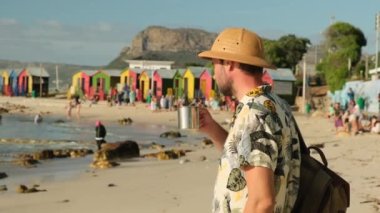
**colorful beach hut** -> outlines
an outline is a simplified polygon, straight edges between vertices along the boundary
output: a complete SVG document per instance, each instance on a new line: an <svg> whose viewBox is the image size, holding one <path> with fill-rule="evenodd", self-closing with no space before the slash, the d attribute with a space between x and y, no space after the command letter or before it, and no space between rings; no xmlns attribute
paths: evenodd
<svg viewBox="0 0 380 213"><path fill-rule="evenodd" d="M5 95L9 95L9 90L8 86L9 82L9 75L8 70L4 70L0 71L0 94Z"/></svg>
<svg viewBox="0 0 380 213"><path fill-rule="evenodd" d="M30 93L31 93L32 87L31 89L32 85L31 78L29 74L26 69L23 69L18 76L18 95L21 96L25 96Z"/></svg>
<svg viewBox="0 0 380 213"><path fill-rule="evenodd" d="M109 94L111 88L115 88L120 81L120 78L121 70L98 70L92 77L92 87L95 94L98 94L101 100L104 100L105 96L105 94Z"/></svg>
<svg viewBox="0 0 380 213"><path fill-rule="evenodd" d="M120 82L124 89L125 84L126 86L127 84L129 88L135 90L137 87L137 72L129 68L128 68L123 71L122 72L120 78Z"/></svg>
<svg viewBox="0 0 380 213"><path fill-rule="evenodd" d="M78 91L83 89L84 83L82 83L82 71L80 71L76 73L72 76L72 83L71 85L75 93L79 92Z"/></svg>
<svg viewBox="0 0 380 213"><path fill-rule="evenodd" d="M151 77L154 70L150 70L146 69L140 72L138 76L138 88L137 99L140 101L145 101L149 93L150 84Z"/></svg>
<svg viewBox="0 0 380 213"><path fill-rule="evenodd" d="M183 95L184 91L183 76L186 70L187 69L178 69L175 73L173 79L173 89L174 97L177 98L181 98Z"/></svg>
<svg viewBox="0 0 380 213"><path fill-rule="evenodd" d="M72 85L74 88L76 94L83 95L87 97L88 98L92 97L93 94L91 89L92 87L92 76L98 71L96 70L82 70L73 75L72 80Z"/></svg>
<svg viewBox="0 0 380 213"><path fill-rule="evenodd" d="M30 67L32 68L27 68L22 70L18 76L18 91L20 96L25 96L29 95L36 96L46 96L48 95L49 83L49 78L50 76L46 69L42 68L34 67Z"/></svg>
<svg viewBox="0 0 380 213"><path fill-rule="evenodd" d="M295 102L295 83L296 79L291 69L285 68L279 68L276 70L269 69L265 68L264 71L263 77L263 81L271 85L272 85L273 92L278 95L282 98L286 100L292 106Z"/></svg>
<svg viewBox="0 0 380 213"><path fill-rule="evenodd" d="M192 71L188 68L187 68L184 73L183 76L183 85L184 93L190 101L191 100L195 98L195 90L196 84L195 77Z"/></svg>
<svg viewBox="0 0 380 213"><path fill-rule="evenodd" d="M12 69L9 74L9 82L8 80L9 94L11 96L18 96L18 77L21 72L24 69Z"/></svg>
<svg viewBox="0 0 380 213"><path fill-rule="evenodd" d="M172 92L167 91L170 89L171 91L173 87L173 79L176 72L176 70L162 69L157 69L159 70L155 70L153 76L153 87L152 92L153 90L153 95L158 96L162 96Z"/></svg>
<svg viewBox="0 0 380 213"><path fill-rule="evenodd" d="M195 79L194 84L194 89L195 89L194 93L194 97L197 98L205 97L207 100L211 97L212 91L212 72L210 68L204 67L197 67L191 66L193 67L188 67L188 68L194 76Z"/></svg>

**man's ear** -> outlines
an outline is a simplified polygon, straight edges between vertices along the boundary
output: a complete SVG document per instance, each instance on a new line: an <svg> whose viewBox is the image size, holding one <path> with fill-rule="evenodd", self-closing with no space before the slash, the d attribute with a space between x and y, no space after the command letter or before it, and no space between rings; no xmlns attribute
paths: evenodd
<svg viewBox="0 0 380 213"><path fill-rule="evenodd" d="M226 61L225 64L227 65L228 69L226 70L230 71L234 70L234 67L235 69L237 65L238 67L238 63L233 61Z"/></svg>

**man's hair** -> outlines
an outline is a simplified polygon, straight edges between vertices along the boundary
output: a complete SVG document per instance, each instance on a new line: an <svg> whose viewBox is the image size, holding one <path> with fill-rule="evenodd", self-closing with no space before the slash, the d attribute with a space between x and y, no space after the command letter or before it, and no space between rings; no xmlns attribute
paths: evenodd
<svg viewBox="0 0 380 213"><path fill-rule="evenodd" d="M241 63L238 64L240 64L239 67L241 70L248 74L254 75L255 74L262 74L263 72L263 67ZM219 58L219 62L222 64L224 64L224 61L226 60L220 59Z"/></svg>
<svg viewBox="0 0 380 213"><path fill-rule="evenodd" d="M240 63L240 69L247 73L252 74L262 74L263 72L263 67L260 67L253 65L246 64Z"/></svg>

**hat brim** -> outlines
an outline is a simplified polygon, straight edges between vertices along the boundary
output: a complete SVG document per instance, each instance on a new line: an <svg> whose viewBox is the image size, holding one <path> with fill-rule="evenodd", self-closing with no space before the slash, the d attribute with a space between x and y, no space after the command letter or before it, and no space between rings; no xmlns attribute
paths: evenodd
<svg viewBox="0 0 380 213"><path fill-rule="evenodd" d="M209 51L205 51L198 54L198 57L205 59L217 59L228 60L238 62L240 63L252 65L265 68L275 69L277 68L273 65L262 59L257 57L241 55L228 53L228 52Z"/></svg>

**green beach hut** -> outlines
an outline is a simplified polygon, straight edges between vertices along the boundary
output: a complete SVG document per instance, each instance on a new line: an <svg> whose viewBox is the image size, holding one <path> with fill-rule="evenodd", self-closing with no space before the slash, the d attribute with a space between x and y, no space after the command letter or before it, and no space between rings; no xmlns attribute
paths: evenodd
<svg viewBox="0 0 380 213"><path fill-rule="evenodd" d="M121 70L99 70L99 71L95 73L92 77L92 83L95 94L99 94L100 98L103 100L107 94L109 94L111 88L112 88L116 87L119 82L120 84L120 78Z"/></svg>

